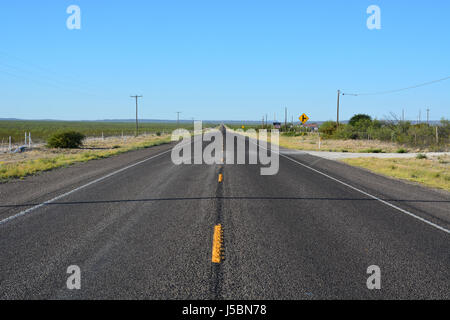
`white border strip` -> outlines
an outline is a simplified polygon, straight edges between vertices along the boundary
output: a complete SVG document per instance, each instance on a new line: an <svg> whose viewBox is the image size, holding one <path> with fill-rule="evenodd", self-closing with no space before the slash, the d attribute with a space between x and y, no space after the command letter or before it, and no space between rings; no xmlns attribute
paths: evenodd
<svg viewBox="0 0 450 320"><path fill-rule="evenodd" d="M311 170L324 176L345 186L361 193L367 196L395 209L410 216L427 224L446 233L450 234L450 230L447 229L434 223L414 214L408 211L390 203L375 196L357 188L348 184L320 171L302 163L291 158L278 152L277 153L281 156L293 162ZM261 148L268 150L267 148ZM249 141L251 140L249 137Z"/></svg>
<svg viewBox="0 0 450 320"><path fill-rule="evenodd" d="M106 179L116 174L136 166L153 159L167 153L172 151L172 148L168 150L148 158L122 168L90 182L58 196L42 203L20 212L16 214L6 218L0 221L0 226L12 220L25 215L35 210L51 203L62 198L96 183Z"/></svg>

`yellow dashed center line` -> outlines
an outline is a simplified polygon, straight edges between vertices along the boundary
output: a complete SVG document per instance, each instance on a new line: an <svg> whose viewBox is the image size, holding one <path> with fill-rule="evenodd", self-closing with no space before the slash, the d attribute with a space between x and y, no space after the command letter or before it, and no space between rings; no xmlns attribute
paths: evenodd
<svg viewBox="0 0 450 320"><path fill-rule="evenodd" d="M213 245L212 252L212 262L215 263L220 263L221 261L222 247L222 229L221 224L219 224L214 227Z"/></svg>
<svg viewBox="0 0 450 320"><path fill-rule="evenodd" d="M219 174L218 179L218 181L219 183L223 181L223 174Z"/></svg>

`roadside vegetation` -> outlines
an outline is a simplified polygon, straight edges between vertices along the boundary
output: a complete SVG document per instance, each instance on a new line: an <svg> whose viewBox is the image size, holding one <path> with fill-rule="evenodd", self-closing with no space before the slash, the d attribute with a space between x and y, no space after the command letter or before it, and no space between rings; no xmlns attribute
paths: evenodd
<svg viewBox="0 0 450 320"><path fill-rule="evenodd" d="M338 128L335 121L327 121L320 126L319 131L325 139L346 140L374 140L394 143L409 148L432 151L448 151L450 143L450 121L442 119L439 126L433 126L426 123L413 124L409 121L385 120L373 120L370 116L363 114L357 114L352 117L348 124L340 124Z"/></svg>
<svg viewBox="0 0 450 320"><path fill-rule="evenodd" d="M324 139L316 132L309 132L304 129L306 128L299 128L286 132L282 132L279 137L279 143L280 147L299 150L316 151L341 152L362 153L405 153L419 151L421 149L414 149L402 146L396 143L387 141L371 140L339 139ZM268 141L271 142L270 133L268 136ZM247 134L245 129L243 135ZM226 127L233 129L229 126ZM319 145L319 139L321 140Z"/></svg>
<svg viewBox="0 0 450 320"><path fill-rule="evenodd" d="M82 145L83 141L86 137L82 134L78 132L74 131L67 131L69 132L64 132L55 134L50 137L47 142L47 146L51 148L78 148Z"/></svg>
<svg viewBox="0 0 450 320"><path fill-rule="evenodd" d="M294 149L316 151L347 152L378 153L436 152L450 151L450 121L443 118L438 126L425 123L413 124L409 121L387 120L372 119L369 115L357 114L352 117L348 123L341 123L338 127L334 121L323 122L316 131L311 128L288 123L286 128L282 123L279 145L283 147ZM272 125L245 126L244 132L250 129L273 129ZM238 126L227 126L232 129L242 129ZM319 136L321 140L319 149Z"/></svg>
<svg viewBox="0 0 450 320"><path fill-rule="evenodd" d="M407 159L397 159L393 158L389 159L371 158L363 158L343 159L342 161L351 165L365 168L376 173L419 183L431 187L438 188L450 191L450 156L446 155L432 157L428 157L424 155L420 155L415 158Z"/></svg>
<svg viewBox="0 0 450 320"><path fill-rule="evenodd" d="M112 137L103 139L99 138L88 138L83 141L83 145L79 148L50 148L44 145L22 153L10 153L0 154L0 181L5 181L12 178L22 178L26 176L60 167L68 166L78 162L85 162L91 160L105 158L125 152L163 144L170 142L170 135L167 134L161 135L152 134L135 137L128 137L125 139Z"/></svg>
<svg viewBox="0 0 450 320"><path fill-rule="evenodd" d="M10 135L14 144L21 143L24 141L24 132L31 132L31 137L34 142L47 142L50 137L55 134L70 131L75 131L80 133L87 137L103 137L119 136L123 135L127 136L135 134L135 122L130 122L86 121L57 121L13 120L0 120L0 140L3 140L3 143L7 143ZM167 123L147 122L139 122L139 132L142 134L165 134L170 133L178 127L193 130L193 123L180 122L179 126L174 122Z"/></svg>
<svg viewBox="0 0 450 320"><path fill-rule="evenodd" d="M337 127L336 122L328 121L323 123L316 132L308 128L290 125L286 128L282 126L279 145L284 148L312 151L321 151L363 153L419 153L411 158L379 158L371 157L343 159L342 161L351 165L365 168L371 171L387 176L419 183L431 187L450 191L450 156L445 154L434 156L427 155L426 152L450 152L450 121L442 119L439 126L432 126L425 123L416 124L406 121L387 121L373 120L369 115L359 114L351 118L347 124L341 124ZM260 125L257 129L263 129ZM268 138L270 143L270 134Z"/></svg>

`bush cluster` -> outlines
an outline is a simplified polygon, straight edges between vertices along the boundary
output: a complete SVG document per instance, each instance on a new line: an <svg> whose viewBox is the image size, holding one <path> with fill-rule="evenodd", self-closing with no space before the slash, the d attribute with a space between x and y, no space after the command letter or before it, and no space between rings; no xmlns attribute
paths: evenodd
<svg viewBox="0 0 450 320"><path fill-rule="evenodd" d="M335 121L326 121L320 126L319 130L324 138L341 139L356 139L354 140L367 139L396 142L398 143L418 147L426 147L438 150L448 148L450 140L450 121L442 119L440 125L436 127L425 123L413 124L409 121L389 121L373 120L370 116L362 114L357 114L351 118L348 124L340 124L338 128ZM436 139L436 129L438 134L438 139Z"/></svg>
<svg viewBox="0 0 450 320"><path fill-rule="evenodd" d="M48 147L55 148L79 148L82 144L85 137L84 135L78 132L74 131L66 131L68 132L63 132L55 134L50 137L47 142Z"/></svg>

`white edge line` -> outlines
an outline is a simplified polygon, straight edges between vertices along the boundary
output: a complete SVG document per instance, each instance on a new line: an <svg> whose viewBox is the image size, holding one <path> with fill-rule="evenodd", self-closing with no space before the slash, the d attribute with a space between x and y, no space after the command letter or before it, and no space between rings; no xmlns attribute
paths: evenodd
<svg viewBox="0 0 450 320"><path fill-rule="evenodd" d="M0 221L0 226L12 220L25 215L37 209L49 204L53 202L69 195L84 188L108 178L116 174L143 163L153 159L167 153L173 151L171 149L158 154L135 163L122 168L90 182L58 196L20 212L16 214L6 218Z"/></svg>
<svg viewBox="0 0 450 320"><path fill-rule="evenodd" d="M291 161L309 169L324 176L345 186L361 193L371 198L379 201L384 204L410 216L427 224L438 229L447 233L450 233L450 230L447 229L434 223L414 214L408 211L390 203L375 196L357 188L329 175L322 172L309 166L304 164L278 152L277 153L281 156ZM264 149L269 150L261 146L258 146ZM252 143L258 145L253 140ZM248 141L251 141L250 136Z"/></svg>

